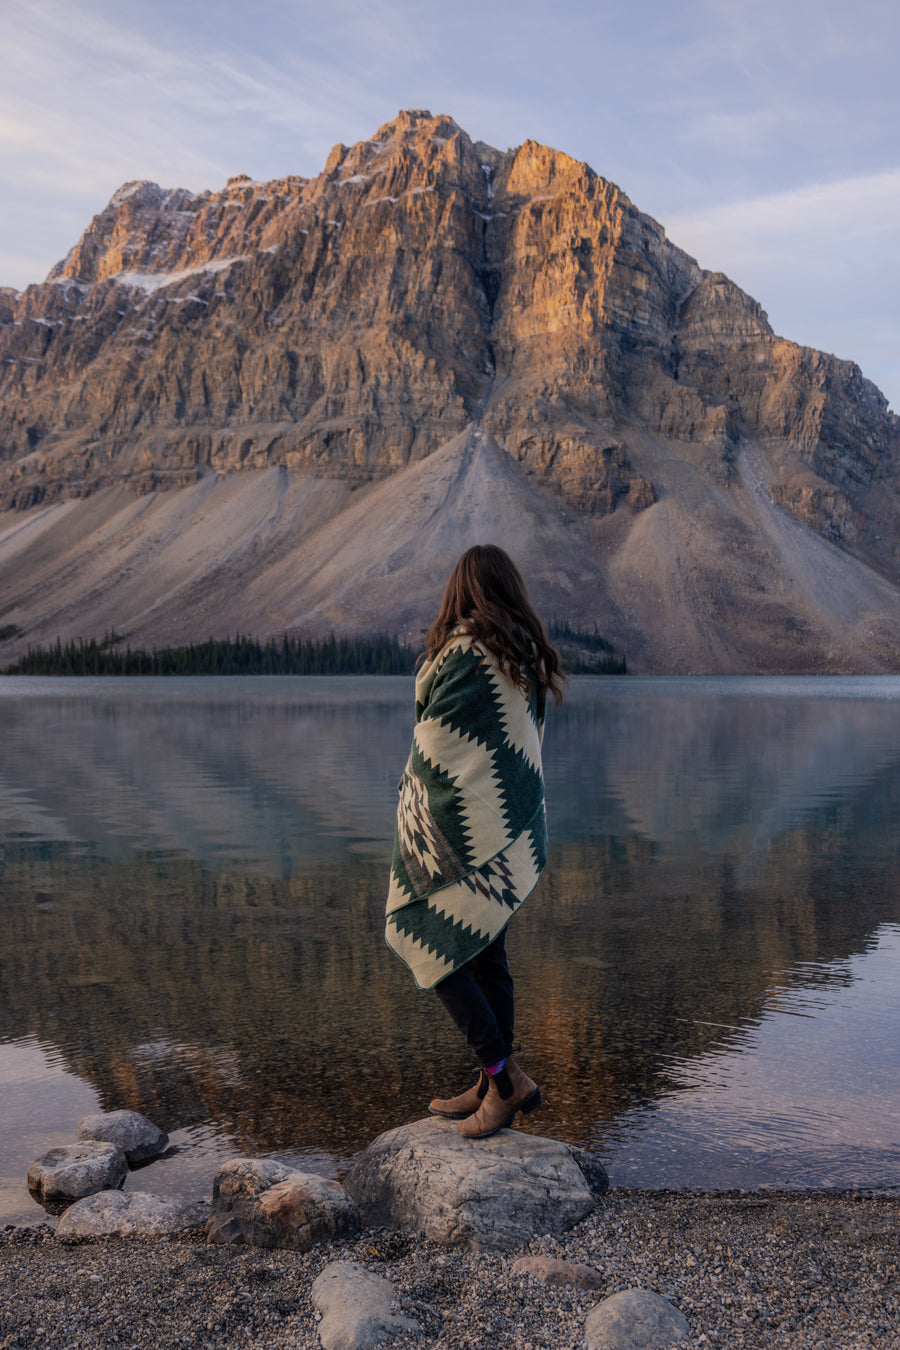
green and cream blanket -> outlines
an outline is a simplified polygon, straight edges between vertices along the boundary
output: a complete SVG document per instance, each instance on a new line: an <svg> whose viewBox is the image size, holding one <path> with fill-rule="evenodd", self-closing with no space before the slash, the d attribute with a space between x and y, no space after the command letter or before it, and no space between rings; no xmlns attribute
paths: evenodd
<svg viewBox="0 0 900 1350"><path fill-rule="evenodd" d="M453 635L433 660L422 667L416 681L416 722L411 753L401 781L387 912L386 939L392 949L410 968L420 988L430 988L485 948L501 931L535 887L546 860L547 845L541 753L544 697L530 670L531 696L516 687L494 657L466 635Z"/></svg>

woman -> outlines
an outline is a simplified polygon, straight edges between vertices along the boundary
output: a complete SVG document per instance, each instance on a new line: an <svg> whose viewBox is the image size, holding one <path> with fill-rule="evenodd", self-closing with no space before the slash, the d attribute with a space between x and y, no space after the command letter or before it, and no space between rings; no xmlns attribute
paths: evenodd
<svg viewBox="0 0 900 1350"><path fill-rule="evenodd" d="M509 919L534 889L547 858L541 750L544 709L548 690L559 704L565 677L544 625L530 603L522 577L507 553L494 545L469 548L457 561L429 634L416 683L416 724L410 757L401 782L386 925L387 944L408 964L420 988L433 988L481 1062L482 1070L474 1087L454 1098L432 1100L431 1113L460 1120L460 1132L470 1138L486 1138L512 1122L517 1110L530 1111L541 1105L541 1091L512 1058L515 998L505 952L505 930Z"/></svg>

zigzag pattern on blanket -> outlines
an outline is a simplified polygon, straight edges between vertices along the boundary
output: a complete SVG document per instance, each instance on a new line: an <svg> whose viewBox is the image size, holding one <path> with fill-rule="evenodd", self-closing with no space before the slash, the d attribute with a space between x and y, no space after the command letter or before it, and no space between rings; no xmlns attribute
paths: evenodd
<svg viewBox="0 0 900 1350"><path fill-rule="evenodd" d="M416 695L418 719L409 761L401 783L388 905L387 942L409 966L421 987L429 987L471 958L493 940L535 887L547 857L540 747L542 707L533 675L528 699L498 667L495 660L463 635L453 638L418 677Z"/></svg>
<svg viewBox="0 0 900 1350"><path fill-rule="evenodd" d="M525 831L511 848L483 867L429 897L422 897L389 913L386 932L388 944L409 966L420 988L429 988L477 954L497 936L537 884L546 859L546 828L542 809L530 828Z"/></svg>

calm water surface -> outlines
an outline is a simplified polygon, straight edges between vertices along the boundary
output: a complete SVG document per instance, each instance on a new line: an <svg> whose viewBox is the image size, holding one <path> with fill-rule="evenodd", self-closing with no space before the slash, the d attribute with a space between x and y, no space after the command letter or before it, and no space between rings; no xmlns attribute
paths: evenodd
<svg viewBox="0 0 900 1350"><path fill-rule="evenodd" d="M381 940L396 787L411 733L412 682L402 679L0 680L0 1223L45 1218L23 1186L28 1163L52 1144L70 1141L82 1114L125 1107L146 1113L171 1133L172 1155L129 1176L126 1188L203 1194L218 1163L237 1154L269 1154L333 1175L380 1130L422 1114L429 1098L467 1083L472 1063L434 996L421 993ZM521 1059L545 1089L546 1107L522 1127L574 1141L602 1156L615 1182L655 1187L900 1186L900 679L580 679L548 726L544 748L552 858L538 891L511 924L509 947L519 990Z"/></svg>

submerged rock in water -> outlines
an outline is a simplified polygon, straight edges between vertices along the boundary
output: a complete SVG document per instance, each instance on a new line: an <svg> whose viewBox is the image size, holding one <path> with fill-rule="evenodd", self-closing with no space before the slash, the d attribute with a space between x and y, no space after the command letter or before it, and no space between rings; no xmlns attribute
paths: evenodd
<svg viewBox="0 0 900 1350"><path fill-rule="evenodd" d="M161 1196L137 1192L106 1191L83 1198L68 1208L61 1218L57 1228L57 1237L130 1236L156 1236L187 1231L203 1227L209 1218L210 1204L204 1201L190 1201L174 1196Z"/></svg>
<svg viewBox="0 0 900 1350"><path fill-rule="evenodd" d="M117 1110L83 1118L78 1124L76 1136L78 1141L96 1141L112 1143L121 1148L129 1164L139 1163L157 1156L168 1146L168 1135L147 1118L139 1113L128 1110Z"/></svg>
<svg viewBox="0 0 900 1350"><path fill-rule="evenodd" d="M84 1197L106 1189L118 1187L127 1175L128 1167L124 1152L113 1143L84 1142L54 1147L35 1160L28 1169L27 1186L44 1200L52 1202Z"/></svg>
<svg viewBox="0 0 900 1350"><path fill-rule="evenodd" d="M234 1159L220 1167L214 1179L211 1217L207 1225L207 1241L211 1243L242 1243L269 1248L275 1247L303 1251L320 1242L351 1235L359 1229L359 1216L353 1200L339 1183L314 1174L304 1173L270 1159Z"/></svg>
<svg viewBox="0 0 900 1350"><path fill-rule="evenodd" d="M429 1118L384 1133L363 1151L344 1180L365 1224L409 1228L440 1244L479 1247L513 1248L530 1240L537 1233L559 1236L588 1215L608 1187L607 1175L597 1159L565 1143L505 1129L485 1140L470 1140L462 1136L453 1121Z"/></svg>

